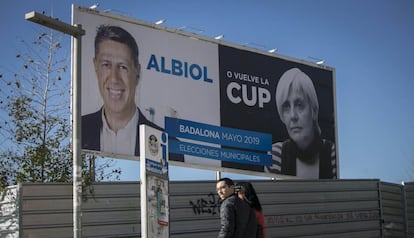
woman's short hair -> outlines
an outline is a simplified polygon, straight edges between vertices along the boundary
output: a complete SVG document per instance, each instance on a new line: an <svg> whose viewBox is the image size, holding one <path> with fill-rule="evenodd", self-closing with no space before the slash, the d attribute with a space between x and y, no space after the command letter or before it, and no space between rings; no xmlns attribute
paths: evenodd
<svg viewBox="0 0 414 238"><path fill-rule="evenodd" d="M303 72L297 68L293 68L286 71L281 77L277 85L275 96L276 98L276 106L280 117L283 122L282 113L282 105L288 99L290 89L294 88L295 89L300 89L304 95L307 99L312 110L313 119L316 124L315 124L319 130L318 119L319 105L317 95L312 80Z"/></svg>

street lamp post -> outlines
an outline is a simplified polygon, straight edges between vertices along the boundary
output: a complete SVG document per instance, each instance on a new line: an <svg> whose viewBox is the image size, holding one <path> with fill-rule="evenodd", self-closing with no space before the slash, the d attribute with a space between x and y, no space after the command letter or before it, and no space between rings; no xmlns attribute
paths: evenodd
<svg viewBox="0 0 414 238"><path fill-rule="evenodd" d="M81 155L81 97L80 87L81 81L81 38L85 33L85 32L80 25L71 25L58 20L33 11L26 14L25 19L64 33L72 36L72 72L71 76L72 104L72 136L73 170L73 238L81 238L82 233L81 222L81 200L82 194L81 171L82 162Z"/></svg>

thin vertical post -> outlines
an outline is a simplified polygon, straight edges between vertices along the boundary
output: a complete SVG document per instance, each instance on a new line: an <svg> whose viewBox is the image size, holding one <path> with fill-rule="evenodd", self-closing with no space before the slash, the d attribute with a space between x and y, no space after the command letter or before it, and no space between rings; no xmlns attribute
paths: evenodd
<svg viewBox="0 0 414 238"><path fill-rule="evenodd" d="M216 179L217 181L221 179L221 172L220 171L216 171Z"/></svg>
<svg viewBox="0 0 414 238"><path fill-rule="evenodd" d="M82 190L82 177L81 138L81 70L81 36L72 36L73 45L72 80L72 124L73 130L72 137L73 159L73 238L82 238L82 216L81 212ZM80 29L81 29L81 25L74 25Z"/></svg>

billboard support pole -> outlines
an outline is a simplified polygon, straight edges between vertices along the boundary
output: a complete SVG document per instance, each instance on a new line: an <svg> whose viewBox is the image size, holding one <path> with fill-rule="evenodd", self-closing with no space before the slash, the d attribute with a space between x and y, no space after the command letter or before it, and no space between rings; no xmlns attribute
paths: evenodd
<svg viewBox="0 0 414 238"><path fill-rule="evenodd" d="M217 181L221 179L221 172L220 171L216 171L216 179Z"/></svg>
<svg viewBox="0 0 414 238"><path fill-rule="evenodd" d="M81 153L81 93L80 89L81 81L81 38L85 33L85 32L80 25L72 25L59 21L58 19L49 17L33 11L25 14L25 19L72 36L73 49L72 50L72 73L71 77L72 103L72 142L73 164L73 238L82 238L81 219L81 200L82 194L81 171L82 164Z"/></svg>
<svg viewBox="0 0 414 238"><path fill-rule="evenodd" d="M81 69L80 71L81 63L81 37L73 37L73 54L72 93L72 110L73 130L72 134L73 162L73 222L74 226L73 228L74 238L81 238L82 236L81 210L82 192L82 176L81 139L81 90L80 86L81 82ZM80 25L77 26L81 29Z"/></svg>

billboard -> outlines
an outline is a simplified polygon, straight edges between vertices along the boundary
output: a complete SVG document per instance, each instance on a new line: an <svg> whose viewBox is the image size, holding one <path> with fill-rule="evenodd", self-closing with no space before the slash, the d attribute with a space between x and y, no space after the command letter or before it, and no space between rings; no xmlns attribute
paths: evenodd
<svg viewBox="0 0 414 238"><path fill-rule="evenodd" d="M82 104L82 149L89 151L98 151L102 154L129 159L139 159L139 124L146 124L158 129L165 129L172 138L169 143L171 164L275 177L294 176L306 178L338 178L337 140L334 69L260 51L137 20L79 7L73 7L73 24L81 24L86 33L82 40ZM231 140L238 142L232 145ZM210 154L205 157L201 153ZM256 148L255 144L263 145Z"/></svg>

